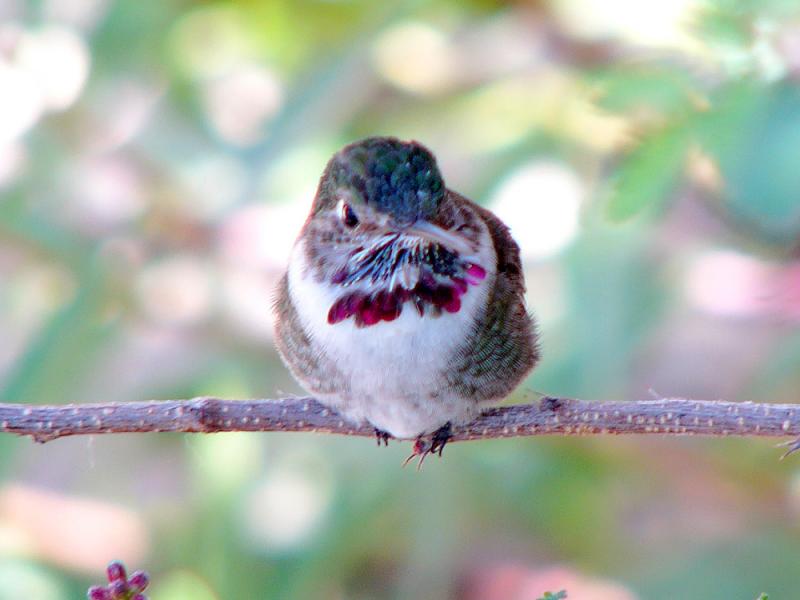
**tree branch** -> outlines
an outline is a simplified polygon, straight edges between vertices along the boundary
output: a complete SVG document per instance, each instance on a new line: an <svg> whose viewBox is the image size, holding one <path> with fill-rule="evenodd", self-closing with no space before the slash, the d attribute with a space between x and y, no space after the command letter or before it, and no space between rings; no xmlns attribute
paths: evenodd
<svg viewBox="0 0 800 600"><path fill-rule="evenodd" d="M653 434L725 436L800 436L800 405L789 404L741 403L670 398L642 401L584 401L575 399L547 397L538 402L490 409L470 423L453 427L452 441L538 435ZM150 432L297 431L329 433L370 437L375 435L372 426L352 424L312 398L292 398L277 400L226 400L209 397L200 397L189 400L178 400L50 406L0 403L0 432L31 436L35 441L46 442L64 436L132 432Z"/></svg>

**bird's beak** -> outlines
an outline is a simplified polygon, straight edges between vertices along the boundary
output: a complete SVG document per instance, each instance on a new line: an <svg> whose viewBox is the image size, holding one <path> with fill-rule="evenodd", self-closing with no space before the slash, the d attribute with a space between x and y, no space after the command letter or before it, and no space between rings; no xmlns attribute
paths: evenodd
<svg viewBox="0 0 800 600"><path fill-rule="evenodd" d="M465 238L458 234L440 227L427 221L419 220L409 227L405 228L404 233L409 234L430 242L439 244L461 255L471 255L474 251L473 247Z"/></svg>

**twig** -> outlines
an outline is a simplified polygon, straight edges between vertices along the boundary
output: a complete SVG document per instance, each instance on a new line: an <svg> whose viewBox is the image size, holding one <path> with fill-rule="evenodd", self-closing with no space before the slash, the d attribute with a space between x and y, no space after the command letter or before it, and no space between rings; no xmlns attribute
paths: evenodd
<svg viewBox="0 0 800 600"><path fill-rule="evenodd" d="M454 426L452 441L536 435L651 434L726 436L800 436L800 404L740 403L669 398L641 401L584 401L575 399L546 397L539 402L490 409L470 424ZM39 443L65 436L130 432L151 432L296 431L330 433L371 437L376 433L368 425L354 425L311 398L292 398L276 400L226 400L209 397L199 397L189 400L178 400L50 406L0 403L0 431L30 436Z"/></svg>

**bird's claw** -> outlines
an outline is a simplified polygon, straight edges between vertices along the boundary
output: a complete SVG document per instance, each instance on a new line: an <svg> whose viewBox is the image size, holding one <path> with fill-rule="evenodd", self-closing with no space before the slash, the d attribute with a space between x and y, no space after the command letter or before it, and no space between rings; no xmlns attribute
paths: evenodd
<svg viewBox="0 0 800 600"><path fill-rule="evenodd" d="M794 453L800 451L800 437L788 441L777 444L776 447L784 447L788 448L780 458L782 460Z"/></svg>
<svg viewBox="0 0 800 600"><path fill-rule="evenodd" d="M383 443L383 445L388 447L388 442L393 436L387 432L378 428L374 428L374 432L376 439L378 447Z"/></svg>
<svg viewBox="0 0 800 600"><path fill-rule="evenodd" d="M411 454L406 458L402 465L404 467L417 457L419 457L419 461L417 465L417 470L419 471L427 455L431 453L431 443L421 437L414 441Z"/></svg>
<svg viewBox="0 0 800 600"><path fill-rule="evenodd" d="M407 466L414 458L419 457L419 461L417 465L417 471L421 470L422 465L426 457L431 454L438 454L441 458L444 447L452 437L452 424L449 422L437 430L428 438L421 436L416 439L413 446L412 453L403 463L403 467Z"/></svg>
<svg viewBox="0 0 800 600"><path fill-rule="evenodd" d="M449 422L434 432L431 439L430 453L437 453L441 457L443 449L452 437L452 424Z"/></svg>

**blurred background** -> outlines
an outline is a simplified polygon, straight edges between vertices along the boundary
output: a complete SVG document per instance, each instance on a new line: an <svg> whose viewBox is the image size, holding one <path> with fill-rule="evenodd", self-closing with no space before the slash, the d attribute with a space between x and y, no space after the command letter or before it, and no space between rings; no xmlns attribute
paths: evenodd
<svg viewBox="0 0 800 600"><path fill-rule="evenodd" d="M56 403L178 398L202 395L273 397L299 392L273 350L270 298L326 161L342 144L376 133L420 140L435 152L448 185L498 212L522 246L530 307L539 317L543 348L542 364L509 402L530 401L540 392L592 399L643 399L655 395L795 403L800 379L800 8L794 0L579 0L428 2L220 0L1 0L0 5L0 402ZM81 599L111 558L151 572L153 600L330 599L532 600L565 588L575 600L723 599L798 598L800 576L800 461L780 461L772 441L675 438L527 438L455 444L420 472L399 467L410 445L301 434L142 435L63 439L46 445L0 436L0 599Z"/></svg>

